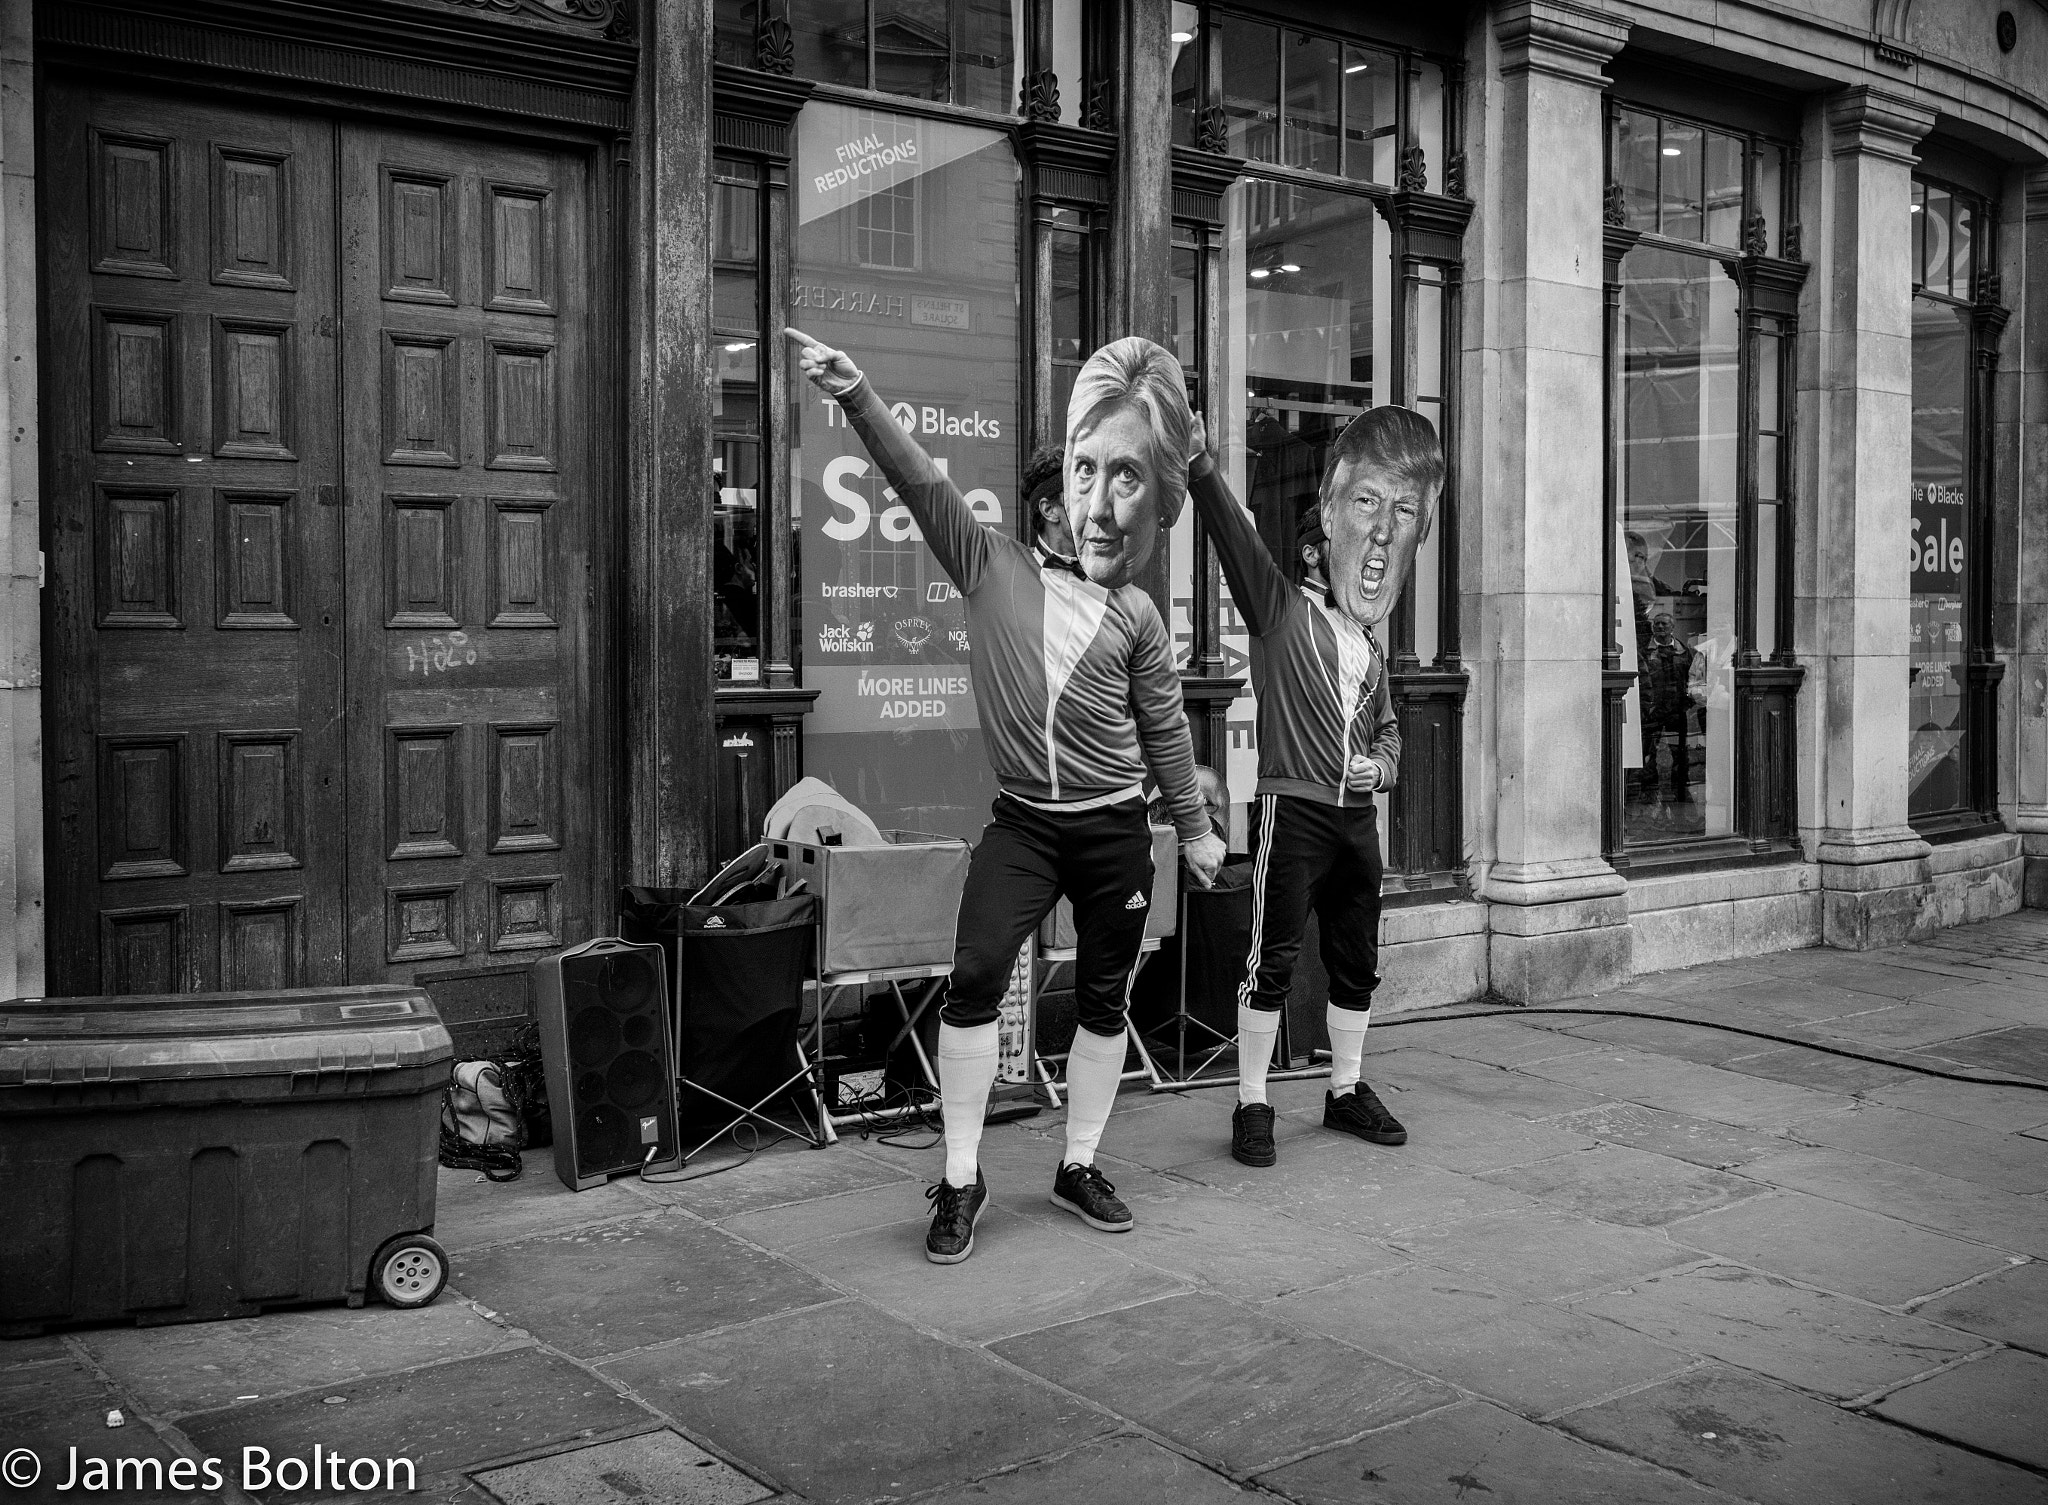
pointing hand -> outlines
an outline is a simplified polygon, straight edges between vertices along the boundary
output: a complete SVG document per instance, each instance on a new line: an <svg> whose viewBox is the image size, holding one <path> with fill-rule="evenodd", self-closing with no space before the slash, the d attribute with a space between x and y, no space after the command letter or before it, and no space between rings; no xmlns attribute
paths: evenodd
<svg viewBox="0 0 2048 1505"><path fill-rule="evenodd" d="M798 365L805 376L826 395L835 397L849 391L860 382L863 374L844 352L831 347L792 327L785 327L784 334L799 345Z"/></svg>

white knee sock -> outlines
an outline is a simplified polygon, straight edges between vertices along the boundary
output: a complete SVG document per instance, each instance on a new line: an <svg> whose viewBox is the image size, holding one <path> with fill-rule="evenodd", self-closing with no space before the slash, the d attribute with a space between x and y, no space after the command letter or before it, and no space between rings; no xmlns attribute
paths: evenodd
<svg viewBox="0 0 2048 1505"><path fill-rule="evenodd" d="M1362 1050L1369 1021L1369 1013L1341 1008L1331 1003L1326 1010L1326 1027L1330 1038L1332 1054L1332 1070L1330 1090L1340 1096L1351 1090L1360 1079Z"/></svg>
<svg viewBox="0 0 2048 1505"><path fill-rule="evenodd" d="M1280 1010L1260 1010L1241 1004L1238 1008L1238 1101L1242 1104L1267 1104L1267 1077L1277 1040L1281 1017Z"/></svg>
<svg viewBox="0 0 2048 1505"><path fill-rule="evenodd" d="M1062 1163L1092 1164L1097 1147L1117 1095L1126 1054L1126 1036L1121 1030L1113 1036L1099 1036L1084 1028L1077 1029L1067 1062L1068 1104L1067 1141Z"/></svg>
<svg viewBox="0 0 2048 1505"><path fill-rule="evenodd" d="M978 1166L977 1154L991 1088L998 1067L999 1023L992 1021L982 1026L961 1027L940 1023L937 1050L937 1068L940 1082L946 1152L946 1182L964 1190L975 1185Z"/></svg>

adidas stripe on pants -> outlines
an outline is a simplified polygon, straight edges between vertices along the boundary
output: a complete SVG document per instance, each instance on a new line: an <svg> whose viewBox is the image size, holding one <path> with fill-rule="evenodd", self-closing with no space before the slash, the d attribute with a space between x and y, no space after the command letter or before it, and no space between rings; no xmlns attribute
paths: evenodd
<svg viewBox="0 0 2048 1505"><path fill-rule="evenodd" d="M1076 920L1075 1000L1078 1025L1100 1036L1122 1033L1128 992L1143 937L1153 880L1151 835L1141 799L1081 812L1047 812L1000 795L972 856L959 911L955 964L940 1017L945 1024L969 1028L995 1020L1017 951L1063 892L1072 902Z"/></svg>
<svg viewBox="0 0 2048 1505"><path fill-rule="evenodd" d="M1329 1002L1342 1010L1368 1011L1377 982L1377 942L1381 910L1382 863L1374 804L1340 807L1269 792L1255 802L1250 844L1254 857L1252 930L1244 977L1237 996L1240 1005L1268 1012L1284 1006L1311 906L1318 916L1321 954L1329 980Z"/></svg>

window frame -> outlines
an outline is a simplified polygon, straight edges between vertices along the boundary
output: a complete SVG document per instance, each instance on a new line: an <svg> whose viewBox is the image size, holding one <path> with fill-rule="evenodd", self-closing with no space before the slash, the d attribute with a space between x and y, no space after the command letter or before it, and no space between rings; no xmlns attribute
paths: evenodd
<svg viewBox="0 0 2048 1505"><path fill-rule="evenodd" d="M1663 871L1786 860L1799 854L1794 769L1793 707L1805 674L1796 657L1793 567L1798 499L1796 372L1799 326L1798 295L1808 269L1799 259L1798 144L1771 132L1649 103L1610 89L1603 104L1606 171L1604 272L1603 491L1603 855L1615 868ZM1623 515L1620 427L1627 373L1621 341L1622 262L1639 244L1716 263L1732 278L1737 292L1736 587L1732 722L1731 817L1729 834L1632 843L1627 839L1626 781L1623 768L1625 700L1640 674L1621 668L1616 547ZM1616 161L1622 113L1652 116L1670 120L1743 140L1741 243L1735 247L1630 227ZM1759 652L1759 508L1774 507L1770 652ZM1757 200L1762 172L1759 150L1768 145L1781 153L1776 246ZM1762 343L1777 340L1777 427L1767 428L1760 410ZM1767 432L1777 439L1776 497L1760 496L1760 438Z"/></svg>
<svg viewBox="0 0 2048 1505"><path fill-rule="evenodd" d="M712 181L716 198L712 215L711 260L713 289L711 330L715 343L740 337L754 344L756 365L754 422L749 433L727 434L713 422L714 455L720 457L725 443L752 443L756 452L755 540L756 612L752 627L756 650L756 674L751 680L727 679L720 676L714 638L713 685L723 688L746 688L768 683L770 665L780 659L769 636L773 619L767 531L778 509L768 458L768 363L771 353L764 343L764 305L769 294L770 232L768 163L742 152L716 147L712 151ZM753 258L720 258L717 228L729 188L743 188L753 196ZM718 318L717 280L721 272L744 273L754 279L754 308L751 328ZM742 176L730 169L745 163L752 175ZM721 377L713 376L713 387L721 386ZM713 407L720 405L717 393L713 393Z"/></svg>
<svg viewBox="0 0 2048 1505"><path fill-rule="evenodd" d="M2010 313L2002 307L1996 270L2000 226L1995 198L1938 172L1914 172L1912 182L1913 203L1924 206L1930 187L1948 194L1950 203L1950 288L1944 291L1922 284L1927 213L1923 207L1916 226L1911 297L1928 299L1956 310L1966 338L1963 430L1969 449L1963 468L1967 483L1964 523L1963 640L1960 656L1966 680L1962 687L1965 744L1961 767L1966 789L1957 805L1907 819L1914 832L1931 841L1966 839L1998 826L1997 689L2005 665L1997 659L1991 619L1992 571L1990 553L1993 442L1990 430L1995 401L1997 337ZM1967 203L1973 212L1966 293L1954 292L1954 205Z"/></svg>

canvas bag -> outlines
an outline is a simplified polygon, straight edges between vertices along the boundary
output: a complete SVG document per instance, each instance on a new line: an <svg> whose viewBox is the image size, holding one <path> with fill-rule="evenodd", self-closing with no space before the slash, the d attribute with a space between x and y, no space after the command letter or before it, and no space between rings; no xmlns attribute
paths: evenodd
<svg viewBox="0 0 2048 1505"><path fill-rule="evenodd" d="M479 1059L457 1062L443 1097L439 1160L446 1167L480 1169L491 1182L516 1180L523 1166L519 1152L526 1146L527 1130L521 1113L506 1085L498 1062Z"/></svg>

